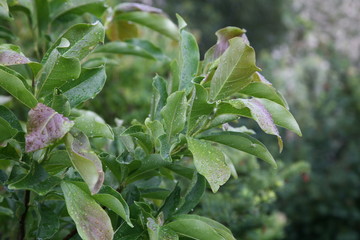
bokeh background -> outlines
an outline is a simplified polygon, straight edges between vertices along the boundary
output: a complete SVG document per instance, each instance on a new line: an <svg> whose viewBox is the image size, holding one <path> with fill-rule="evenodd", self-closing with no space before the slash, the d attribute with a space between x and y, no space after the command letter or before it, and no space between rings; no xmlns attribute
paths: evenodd
<svg viewBox="0 0 360 240"><path fill-rule="evenodd" d="M291 110L301 126L304 137L300 138L286 131L281 132L285 142L283 154L277 154L274 138L262 135L255 125L250 125L275 155L280 166L276 171L245 155L233 154L237 156L236 166L239 177L232 180L216 194L207 194L195 212L215 219L230 227L238 239L249 240L277 239L296 240L360 240L360 72L360 0L254 0L250 1L240 0L144 0L136 1L162 8L176 22L175 13L179 13L188 23L190 29L198 39L202 56L208 48L216 42L215 31L229 25L245 28L251 44L257 51L258 64L263 70L263 74L287 99ZM109 122L119 117L129 123L133 119L143 120L147 117L151 92L151 80L155 72L167 76L166 65L148 60L124 57L119 65L109 73L110 80L97 101L86 107L98 112ZM150 38L154 37L163 50L171 54L171 42L150 34ZM248 122L241 120L240 125Z"/></svg>

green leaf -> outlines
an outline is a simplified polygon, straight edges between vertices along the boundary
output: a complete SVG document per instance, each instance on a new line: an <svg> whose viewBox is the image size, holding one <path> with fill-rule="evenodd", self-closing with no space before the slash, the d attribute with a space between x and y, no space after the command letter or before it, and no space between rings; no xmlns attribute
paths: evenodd
<svg viewBox="0 0 360 240"><path fill-rule="evenodd" d="M188 137L187 139L189 150L192 152L195 166L198 172L206 178L209 183L211 188L213 192L217 192L220 186L227 182L230 177L231 173L230 168L226 165L224 156L222 152L213 146L210 142L196 139Z"/></svg>
<svg viewBox="0 0 360 240"><path fill-rule="evenodd" d="M84 58L100 43L104 43L105 31L103 25L99 22L93 24L88 24L80 23L82 24L77 24L71 27L60 37L58 39L46 53L42 63L47 60L47 56L51 54L54 49L58 49L59 53L66 58L76 58L80 60ZM60 43L66 43L63 47L59 47L63 44Z"/></svg>
<svg viewBox="0 0 360 240"><path fill-rule="evenodd" d="M150 136L150 135L147 134L143 132L143 127L139 125L135 125L127 129L121 134L124 135L128 135L136 138L137 139L139 144L144 150L148 154L152 152L153 146Z"/></svg>
<svg viewBox="0 0 360 240"><path fill-rule="evenodd" d="M80 15L86 13L90 13L100 18L102 14L106 9L104 0L66 0L66 3L62 0L54 0L50 2L51 14L51 19L54 20L60 17L70 14Z"/></svg>
<svg viewBox="0 0 360 240"><path fill-rule="evenodd" d="M264 98L270 100L279 104L286 108L288 108L287 104L284 98L277 92L275 88L268 84L261 82L252 82L240 91L240 93L244 94L258 98Z"/></svg>
<svg viewBox="0 0 360 240"><path fill-rule="evenodd" d="M153 219L149 217L148 219L147 217L147 228L150 240L177 240L180 238L179 237L174 231L169 228L165 226L161 226Z"/></svg>
<svg viewBox="0 0 360 240"><path fill-rule="evenodd" d="M74 127L75 127L83 132L89 137L102 137L107 138L113 140L114 138L114 134L110 126L106 124L104 120L99 116L95 113L91 111L81 110L76 110L76 114L77 113L81 115L74 120L75 124Z"/></svg>
<svg viewBox="0 0 360 240"><path fill-rule="evenodd" d="M28 114L27 133L25 137L26 143L26 152L32 152L49 146L55 143L59 140L63 138L68 131L73 127L74 123L67 118L53 110L53 109L41 103L39 103L36 107L30 110Z"/></svg>
<svg viewBox="0 0 360 240"><path fill-rule="evenodd" d="M238 132L220 132L218 133L214 133L210 135L200 137L203 138L202 139L222 144L253 155L263 160L271 165L275 168L277 167L276 163L274 159L266 147L266 146L256 139L246 134Z"/></svg>
<svg viewBox="0 0 360 240"><path fill-rule="evenodd" d="M165 106L161 111L161 114L164 120L164 124L165 128L170 140L170 137L182 131L185 127L186 115L187 106L185 92L181 91L177 91L172 94L167 98L167 102Z"/></svg>
<svg viewBox="0 0 360 240"><path fill-rule="evenodd" d="M250 110L251 118L252 118L257 122L260 127L265 133L277 136L278 140L278 144L281 152L283 148L283 143L281 137L277 128L273 120L272 116L262 103L257 100L258 99L252 98L250 99L234 99L229 101L230 104L234 107L238 109L247 108Z"/></svg>
<svg viewBox="0 0 360 240"><path fill-rule="evenodd" d="M148 173L154 171L152 170L158 169L162 167L169 166L171 162L163 160L163 158L158 154L150 154L150 155L141 160L141 165L139 169L138 169L129 176L128 182L132 182L139 179L138 176L145 174L143 173Z"/></svg>
<svg viewBox="0 0 360 240"><path fill-rule="evenodd" d="M88 139L85 134L79 131L72 134L67 134L65 138L65 143L67 151L70 157L72 163L75 168L79 173L83 179L87 184L92 194L97 193L100 189L103 183L104 179L104 173L102 169L102 165L100 160L97 156L92 150Z"/></svg>
<svg viewBox="0 0 360 240"><path fill-rule="evenodd" d="M49 207L44 204L39 204L38 209L40 217L40 220L38 224L37 236L38 238L47 239L51 239L54 234L59 230L60 226L59 218L53 216L57 216L53 209Z"/></svg>
<svg viewBox="0 0 360 240"><path fill-rule="evenodd" d="M76 80L68 82L60 88L64 96L66 96L69 101L71 106L75 107L84 102L95 97L102 89L105 83L106 79L106 74L104 65L99 67L88 69L84 68L79 76Z"/></svg>
<svg viewBox="0 0 360 240"><path fill-rule="evenodd" d="M130 11L132 12L128 12L116 13L114 20L123 20L133 22L143 26L147 27L164 35L174 40L178 40L179 39L179 35L177 27L169 18L164 15L156 13L150 12L134 11Z"/></svg>
<svg viewBox="0 0 360 240"><path fill-rule="evenodd" d="M132 55L141 57L154 60L163 60L167 58L162 53L160 49L155 46L151 43L145 40L135 39L131 40L129 40L125 42L116 41L107 43L104 45L97 48L96 47L95 53L120 54L125 55Z"/></svg>
<svg viewBox="0 0 360 240"><path fill-rule="evenodd" d="M55 110L57 112L65 116L69 116L71 109L70 104L66 96L63 95L59 89L55 89L53 93L52 99L51 102L51 108Z"/></svg>
<svg viewBox="0 0 360 240"><path fill-rule="evenodd" d="M64 194L67 210L70 216L74 221L76 225L77 231L81 238L86 240L99 239L113 239L114 232L113 231L110 218L97 202L88 194L82 190L77 186L75 184L63 181L61 184L61 187Z"/></svg>
<svg viewBox="0 0 360 240"><path fill-rule="evenodd" d="M295 133L300 136L302 136L302 134L299 126L297 122L291 113L283 106L272 101L270 101L266 99L258 99L266 108L270 113L276 125L283 127Z"/></svg>
<svg viewBox="0 0 360 240"><path fill-rule="evenodd" d="M68 154L67 151L63 150L57 150L52 152L51 152L49 156L47 161L43 162L42 166L49 174L54 175L62 171L67 168L72 166L72 164Z"/></svg>
<svg viewBox="0 0 360 240"><path fill-rule="evenodd" d="M11 209L3 207L0 206L0 215L4 215L9 217L13 217L14 215L14 213Z"/></svg>
<svg viewBox="0 0 360 240"><path fill-rule="evenodd" d="M47 58L42 68L35 77L37 92L36 96L39 98L51 94L55 88L58 88L65 84L67 81L75 79L79 77L81 69L79 59L73 58L63 57L56 47L50 54Z"/></svg>
<svg viewBox="0 0 360 240"><path fill-rule="evenodd" d="M188 213L194 209L197 205L200 202L201 198L205 192L206 188L206 182L205 178L201 175L197 173L195 173L193 178L192 183L190 190L185 196L183 203L178 209L176 212L176 215L180 214L184 214Z"/></svg>
<svg viewBox="0 0 360 240"><path fill-rule="evenodd" d="M185 30L182 30L180 34L181 35L180 42L180 79L179 90L185 90L188 94L191 89L193 85L192 80L195 76L198 70L200 57L199 49L195 38L193 35Z"/></svg>
<svg viewBox="0 0 360 240"><path fill-rule="evenodd" d="M178 206L180 202L180 194L181 190L179 186L177 184L170 194L166 199L161 207L158 212L159 213L163 212L164 218L165 220L169 219L176 211Z"/></svg>
<svg viewBox="0 0 360 240"><path fill-rule="evenodd" d="M47 194L50 190L61 182L61 179L57 177L51 176L38 164L34 161L32 166L30 170L23 178L8 185L8 188L14 190L21 190L25 189L33 191L37 193L42 196Z"/></svg>
<svg viewBox="0 0 360 240"><path fill-rule="evenodd" d="M105 24L106 28L106 35L109 39L111 41L122 41L130 39L139 37L139 30L136 24L133 23L128 21L120 20L111 20L110 22L106 22Z"/></svg>
<svg viewBox="0 0 360 240"><path fill-rule="evenodd" d="M182 236L188 237L199 240L217 240L232 239L230 238L225 238L216 231L216 229L200 218L196 219L192 217L187 217L192 215L181 215L174 218L173 221L165 225L167 227L171 229L177 233Z"/></svg>
<svg viewBox="0 0 360 240"><path fill-rule="evenodd" d="M152 121L148 118L146 119L145 120L145 124L147 128L150 133L151 139L155 146L158 145L158 139L160 136L165 134L165 132L163 126L160 122L161 121L156 120Z"/></svg>
<svg viewBox="0 0 360 240"><path fill-rule="evenodd" d="M1 132L0 139L0 143L13 137L18 133L18 130L12 127L9 122L7 122L4 118L0 117L0 134Z"/></svg>
<svg viewBox="0 0 360 240"><path fill-rule="evenodd" d="M208 218L196 215L182 215L175 217L176 220L174 221L183 220L193 221L192 220L198 221L204 223L208 225L214 229L218 234L222 236L224 240L235 240L235 239L230 230L220 223Z"/></svg>
<svg viewBox="0 0 360 240"><path fill-rule="evenodd" d="M19 77L13 74L9 73L6 67L0 65L0 87L10 93L10 94L21 102L28 107L31 108L35 107L37 105L37 101L34 96L26 87L22 81Z"/></svg>
<svg viewBox="0 0 360 240"><path fill-rule="evenodd" d="M9 13L9 10L8 5L6 0L0 0L0 19L9 20L13 19L12 18Z"/></svg>
<svg viewBox="0 0 360 240"><path fill-rule="evenodd" d="M253 48L246 44L243 38L239 37L236 37L229 40L230 45L220 59L219 65L211 81L210 94L210 100L214 101L217 100L227 98L233 94L237 92L243 88L251 82L251 75L260 69L255 66L255 52Z"/></svg>
<svg viewBox="0 0 360 240"><path fill-rule="evenodd" d="M194 92L193 97L191 100L191 109L188 122L188 127L187 132L191 132L194 130L198 130L199 127L204 124L204 122L208 120L208 116L212 113L215 106L215 104L210 104L207 102L208 96L206 89L202 86L198 84L195 84L195 94Z"/></svg>
<svg viewBox="0 0 360 240"><path fill-rule="evenodd" d="M153 80L152 87L153 85L153 94L152 99L151 112L150 116L152 120L157 119L155 120L159 120L161 119L161 115L160 113L162 109L166 104L167 98L168 98L167 87L166 81L161 76L157 75L156 75Z"/></svg>

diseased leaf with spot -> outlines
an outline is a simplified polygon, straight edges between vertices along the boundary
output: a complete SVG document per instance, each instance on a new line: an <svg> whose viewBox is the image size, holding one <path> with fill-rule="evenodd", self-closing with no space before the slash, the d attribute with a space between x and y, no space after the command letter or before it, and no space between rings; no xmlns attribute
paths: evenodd
<svg viewBox="0 0 360 240"><path fill-rule="evenodd" d="M85 240L93 240L100 239L109 240L113 239L114 232L113 231L110 218L107 214L95 200L88 194L72 183L63 181L61 184L61 188L64 194L67 210L70 216L73 220L75 222L77 231L81 238Z"/></svg>
<svg viewBox="0 0 360 240"><path fill-rule="evenodd" d="M283 143L281 137L277 128L273 120L272 116L262 103L258 100L254 98L250 98L252 99L238 99L230 100L229 103L234 107L238 109L247 108L250 110L251 116L258 124L260 127L265 133L277 136L278 140L279 147L281 152L283 148Z"/></svg>
<svg viewBox="0 0 360 240"><path fill-rule="evenodd" d="M230 168L226 165L225 158L222 152L218 149L213 146L210 142L196 139L188 137L187 140L189 149L193 155L194 163L196 168L198 172L206 178L210 185L213 192L217 192L220 186L226 183L230 177L231 173Z"/></svg>
<svg viewBox="0 0 360 240"><path fill-rule="evenodd" d="M18 46L10 44L4 44L0 45L0 64L2 64L6 66L9 65L26 64L30 62L30 60L23 54Z"/></svg>
<svg viewBox="0 0 360 240"><path fill-rule="evenodd" d="M92 150L88 139L85 134L79 131L75 131L66 135L65 140L66 149L70 157L72 164L89 187L91 193L93 194L97 193L100 189L103 183L104 179L104 173L102 169L102 165L100 160L96 154Z"/></svg>
<svg viewBox="0 0 360 240"><path fill-rule="evenodd" d="M30 110L28 115L27 132L25 137L26 141L26 152L32 152L49 146L65 136L65 135L72 127L75 124L67 118L60 114L56 112L51 108L41 103L39 103L35 108Z"/></svg>

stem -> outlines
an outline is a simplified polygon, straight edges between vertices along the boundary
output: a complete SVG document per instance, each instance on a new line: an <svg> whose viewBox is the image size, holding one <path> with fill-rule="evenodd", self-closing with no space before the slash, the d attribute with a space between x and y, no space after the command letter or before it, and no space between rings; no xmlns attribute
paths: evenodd
<svg viewBox="0 0 360 240"><path fill-rule="evenodd" d="M63 240L69 240L70 239L77 234L77 229L75 228L66 236L65 237Z"/></svg>
<svg viewBox="0 0 360 240"><path fill-rule="evenodd" d="M19 225L19 231L18 240L23 240L25 237L25 230L26 224L25 224L27 212L28 212L29 203L30 197L30 192L31 191L27 190L25 192L24 202L25 208L24 212L21 217Z"/></svg>

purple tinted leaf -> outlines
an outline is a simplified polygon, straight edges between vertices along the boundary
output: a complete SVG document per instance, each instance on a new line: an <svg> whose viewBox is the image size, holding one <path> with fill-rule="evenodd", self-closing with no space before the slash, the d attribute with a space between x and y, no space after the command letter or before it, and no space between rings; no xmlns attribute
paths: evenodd
<svg viewBox="0 0 360 240"><path fill-rule="evenodd" d="M254 75L254 81L258 81L268 85L272 85L272 83L266 79L263 75L258 72L257 71Z"/></svg>
<svg viewBox="0 0 360 240"><path fill-rule="evenodd" d="M112 228L111 221L108 215L94 199L80 188L72 183L66 182L62 182L61 187L64 194L67 210L70 216L74 221L76 225L77 231L81 238L87 240L96 240L98 239L109 240L113 239L113 235L114 233Z"/></svg>
<svg viewBox="0 0 360 240"><path fill-rule="evenodd" d="M117 11L124 12L136 11L140 11L154 13L162 13L162 10L158 8L153 7L148 5L137 3L124 3L117 5L118 6L114 9Z"/></svg>
<svg viewBox="0 0 360 240"><path fill-rule="evenodd" d="M53 109L39 102L36 107L30 110L28 119L26 139L26 152L32 152L46 147L52 144L58 140L64 137L67 132L71 129L74 123L67 118L53 110Z"/></svg>
<svg viewBox="0 0 360 240"><path fill-rule="evenodd" d="M25 64L30 63L30 60L24 56L22 54L15 51L9 50L5 50L0 52L0 64L2 64L6 66L10 65Z"/></svg>
<svg viewBox="0 0 360 240"><path fill-rule="evenodd" d="M218 30L216 33L217 39L218 37L217 43L215 46L214 56L214 60L221 56L226 50L229 46L229 40L232 38L241 36L246 35L243 33L247 32L243 29L242 29L235 27L228 27Z"/></svg>
<svg viewBox="0 0 360 240"><path fill-rule="evenodd" d="M102 165L100 160L97 156L91 149L90 143L87 137L83 132L78 131L71 134L67 134L65 141L66 148L70 157L71 161L73 165L79 173L88 186L92 194L97 193L100 189L103 183L104 179L104 173L102 169Z"/></svg>
<svg viewBox="0 0 360 240"><path fill-rule="evenodd" d="M229 100L230 104L236 108L241 109L245 107L249 109L251 113L252 118L257 122L260 127L265 133L277 136L278 140L278 144L281 152L283 148L283 143L281 137L277 128L270 113L269 112L261 102L254 98L250 98L252 99L239 99Z"/></svg>

